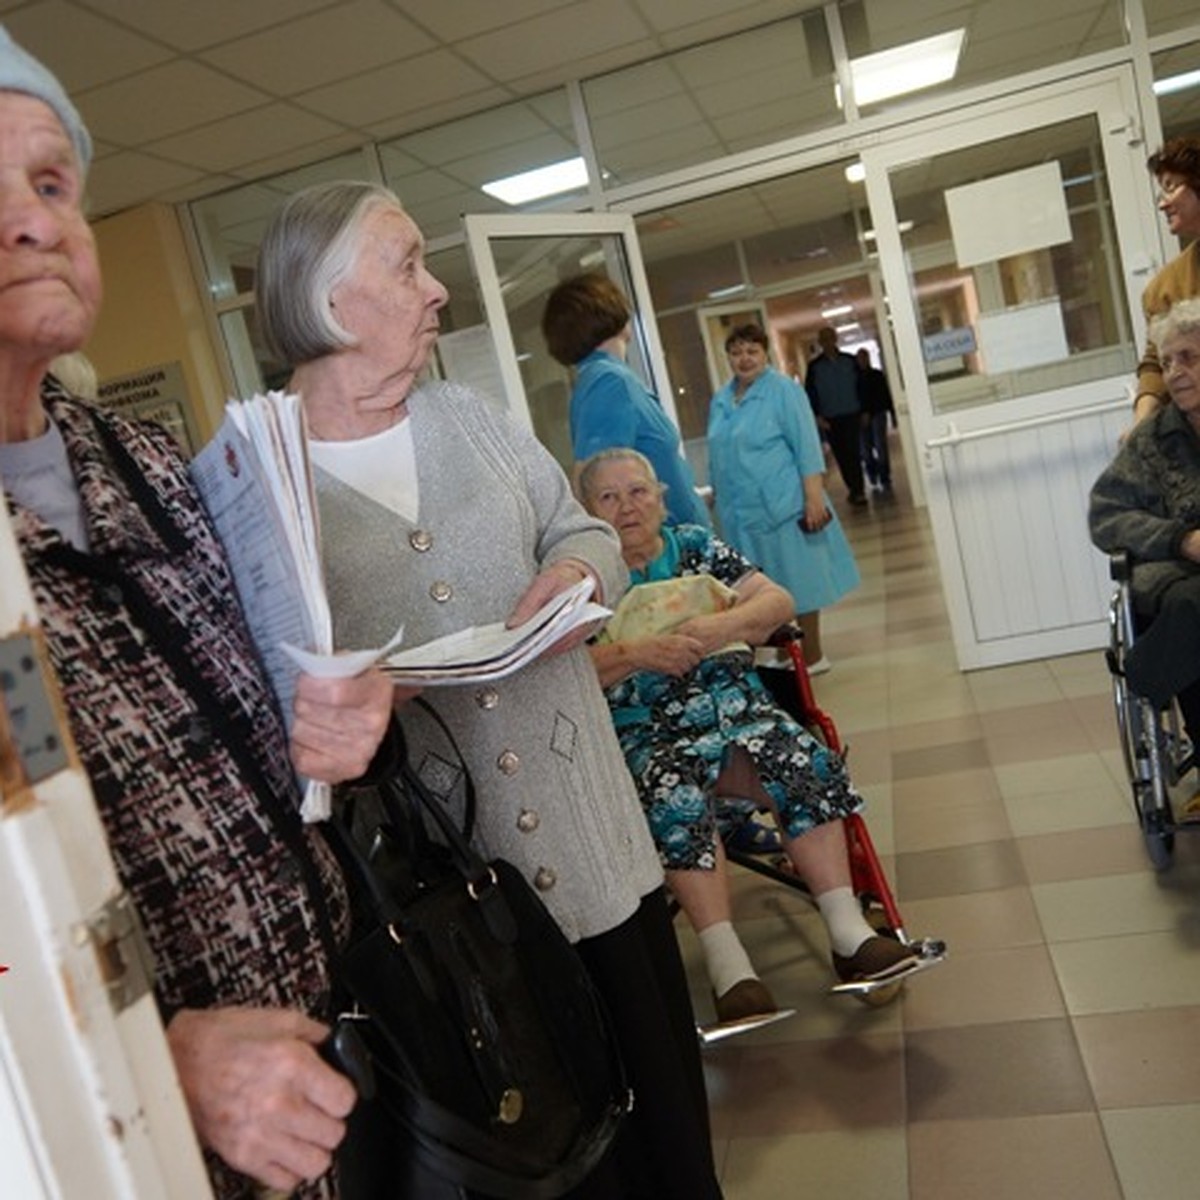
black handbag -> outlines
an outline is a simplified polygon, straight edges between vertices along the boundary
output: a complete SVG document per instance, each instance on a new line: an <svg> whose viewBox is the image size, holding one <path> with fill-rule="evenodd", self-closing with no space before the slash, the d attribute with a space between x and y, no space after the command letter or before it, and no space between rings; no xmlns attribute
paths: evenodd
<svg viewBox="0 0 1200 1200"><path fill-rule="evenodd" d="M369 898L369 929L353 940L338 964L337 977L362 1019L354 1024L369 1051L376 1084L373 1124L391 1132L390 1142L410 1179L429 1173L446 1184L506 1200L553 1200L575 1187L598 1165L632 1102L604 1006L581 960L521 873L505 860L484 861L408 763L399 726L394 722L399 766L379 790L383 816L366 849L341 820L336 822L344 863L349 859ZM387 1176L389 1155L376 1152L370 1174ZM468 831L475 802L468 779ZM439 833L432 838L422 813Z"/></svg>

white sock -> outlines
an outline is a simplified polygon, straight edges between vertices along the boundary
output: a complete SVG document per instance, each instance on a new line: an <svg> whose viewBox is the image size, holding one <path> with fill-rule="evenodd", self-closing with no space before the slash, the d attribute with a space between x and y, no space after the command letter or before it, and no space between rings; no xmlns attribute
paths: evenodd
<svg viewBox="0 0 1200 1200"><path fill-rule="evenodd" d="M704 956L707 974L715 994L720 997L736 984L744 979L758 977L739 938L729 921L720 921L697 933Z"/></svg>
<svg viewBox="0 0 1200 1200"><path fill-rule="evenodd" d="M846 886L832 889L816 897L816 902L827 927L832 948L834 952L844 957L852 956L868 938L875 936L876 932L864 918L859 900L851 887Z"/></svg>

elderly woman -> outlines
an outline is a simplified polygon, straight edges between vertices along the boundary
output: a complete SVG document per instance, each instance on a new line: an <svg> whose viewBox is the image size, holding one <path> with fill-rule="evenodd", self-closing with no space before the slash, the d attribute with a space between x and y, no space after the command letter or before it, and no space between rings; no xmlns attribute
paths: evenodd
<svg viewBox="0 0 1200 1200"><path fill-rule="evenodd" d="M791 863L809 886L829 932L834 970L840 981L895 979L917 966L915 952L869 927L853 891L841 818L862 808L841 760L776 705L753 670L750 649L791 617L792 598L736 551L702 527L665 527L662 490L647 459L635 451L612 449L585 462L579 482L587 509L615 527L634 584L592 654L670 886L699 935L720 1021L734 1020L775 1009L774 999L758 979L730 923L730 905L719 827L723 819L766 805L774 811Z"/></svg>
<svg viewBox="0 0 1200 1200"><path fill-rule="evenodd" d="M1132 592L1136 612L1150 624L1126 657L1126 674L1134 690L1161 705L1177 695L1187 731L1194 744L1200 745L1200 297L1180 301L1150 326L1171 403L1133 428L1115 458L1095 482L1090 496L1089 523L1093 542L1106 553L1127 551L1133 559Z"/></svg>
<svg viewBox="0 0 1200 1200"><path fill-rule="evenodd" d="M256 1184L306 1198L337 1196L329 1166L355 1099L353 1086L317 1054L333 1010L331 965L348 925L345 882L317 829L300 825L296 770L331 783L358 776L367 766L388 723L393 689L380 672L341 682L300 677L290 741L252 645L225 557L172 439L160 427L130 422L83 402L46 374L53 359L83 345L97 316L102 288L94 241L81 207L92 143L77 113L55 78L0 31L0 279L0 478L81 763L88 774L117 872L142 918L155 965L154 986L169 1045L218 1200L252 1195Z"/></svg>
<svg viewBox="0 0 1200 1200"><path fill-rule="evenodd" d="M812 675L830 669L820 639L820 611L859 585L859 574L849 544L824 491L824 459L812 409L801 386L769 365L767 335L757 324L746 324L731 331L724 346L734 375L712 400L708 429L709 464L717 514L723 537L791 593L804 637L805 657Z"/></svg>
<svg viewBox="0 0 1200 1200"><path fill-rule="evenodd" d="M1148 159L1147 165L1158 186L1158 208L1163 214L1173 235L1190 240L1187 248L1158 272L1144 289L1142 303L1147 322L1166 313L1176 301L1200 296L1200 137L1173 137ZM1169 402L1168 391L1155 340L1152 334L1137 368L1137 394L1135 402L1135 420L1144 419Z"/></svg>
<svg viewBox="0 0 1200 1200"><path fill-rule="evenodd" d="M696 491L692 471L682 454L679 433L655 398L625 362L632 336L630 304L618 286L603 273L588 273L565 279L551 293L543 310L542 331L552 358L576 372L569 413L573 455L577 464L594 454L611 447L632 447L648 457L665 487L668 516L673 523L711 524L705 506Z"/></svg>
<svg viewBox="0 0 1200 1200"><path fill-rule="evenodd" d="M618 543L608 526L583 512L558 465L530 432L500 417L482 397L460 386L418 382L435 344L447 292L425 266L423 236L391 192L372 184L344 182L316 186L290 197L269 225L261 246L257 282L262 328L271 348L294 369L290 387L301 396L311 437L328 593L339 645L382 645L401 623L412 645L488 621L520 622L565 588L591 577L598 595L616 601L627 583ZM461 814L467 773L478 794L476 841L484 855L504 857L523 870L579 953L609 1005L637 1101L617 1142L621 1179L609 1161L579 1196L718 1197L693 1017L666 904L662 875L582 638L583 630L516 674L489 686L442 687L426 695L451 737L425 712L401 713L414 765L434 792Z"/></svg>

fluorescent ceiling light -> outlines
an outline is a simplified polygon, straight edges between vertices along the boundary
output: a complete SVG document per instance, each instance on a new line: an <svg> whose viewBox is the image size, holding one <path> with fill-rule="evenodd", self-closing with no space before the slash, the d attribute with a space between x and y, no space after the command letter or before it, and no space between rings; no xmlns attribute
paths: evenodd
<svg viewBox="0 0 1200 1200"><path fill-rule="evenodd" d="M836 326L835 331L839 334L846 333L861 328L860 323L856 322L850 322Z"/></svg>
<svg viewBox="0 0 1200 1200"><path fill-rule="evenodd" d="M587 175L586 164L581 156L570 159L486 183L481 186L484 192L512 206L579 189L587 185Z"/></svg>
<svg viewBox="0 0 1200 1200"><path fill-rule="evenodd" d="M1165 95L1187 90L1200 84L1200 70L1194 70L1155 81L1152 86L1153 92L1157 95Z"/></svg>
<svg viewBox="0 0 1200 1200"><path fill-rule="evenodd" d="M711 299L721 299L731 297L745 292L747 286L743 283L720 288L709 292L706 298Z"/></svg>
<svg viewBox="0 0 1200 1200"><path fill-rule="evenodd" d="M821 310L821 317L827 320L831 320L837 317L853 313L855 307L851 304L843 304L837 306Z"/></svg>
<svg viewBox="0 0 1200 1200"><path fill-rule="evenodd" d="M946 82L955 76L966 30L961 28L851 60L849 64L855 101L860 106L872 105L886 99Z"/></svg>
<svg viewBox="0 0 1200 1200"><path fill-rule="evenodd" d="M850 183L857 183L865 181L865 165L860 161L849 164L845 169L844 173L846 181Z"/></svg>

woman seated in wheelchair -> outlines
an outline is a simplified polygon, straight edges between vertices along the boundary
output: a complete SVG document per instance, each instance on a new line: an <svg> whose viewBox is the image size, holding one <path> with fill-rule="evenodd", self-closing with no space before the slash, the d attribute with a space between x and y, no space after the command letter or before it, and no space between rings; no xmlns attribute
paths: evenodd
<svg viewBox="0 0 1200 1200"><path fill-rule="evenodd" d="M698 935L721 1023L777 1011L773 997L758 977L731 923L731 905L721 831L768 808L778 822L787 858L809 888L829 933L834 971L841 982L895 980L916 967L917 952L867 924L852 885L842 818L863 807L840 758L779 708L753 669L752 650L794 614L791 596L707 529L692 525L664 526L663 490L649 461L635 450L613 448L586 460L578 484L585 507L617 529L633 584L591 651L672 891Z"/></svg>
<svg viewBox="0 0 1200 1200"><path fill-rule="evenodd" d="M1128 552L1133 563L1131 587L1135 613L1148 624L1125 656L1124 668L1130 688L1162 708L1175 696L1192 745L1200 745L1200 298L1183 299L1151 324L1150 336L1158 347L1163 374L1172 402L1133 428L1113 460L1096 481L1090 495L1089 526L1094 544L1105 553ZM1200 819L1200 792L1179 814L1188 819Z"/></svg>

